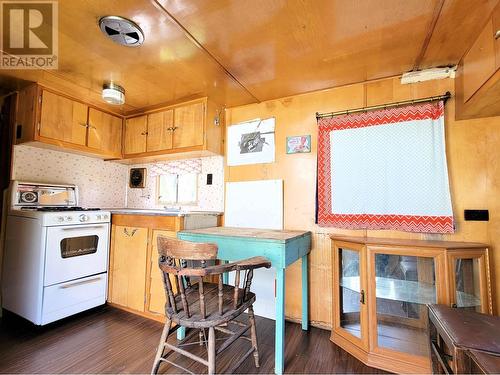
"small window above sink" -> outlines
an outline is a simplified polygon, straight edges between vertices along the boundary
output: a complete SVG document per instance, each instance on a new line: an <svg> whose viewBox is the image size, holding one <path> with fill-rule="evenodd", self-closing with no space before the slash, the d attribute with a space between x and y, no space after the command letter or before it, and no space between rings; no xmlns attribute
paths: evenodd
<svg viewBox="0 0 500 375"><path fill-rule="evenodd" d="M185 205L187 204L192 205L197 204L197 196L198 174L194 173L190 173L186 174L164 174L157 177L157 203L168 206L171 205Z"/></svg>

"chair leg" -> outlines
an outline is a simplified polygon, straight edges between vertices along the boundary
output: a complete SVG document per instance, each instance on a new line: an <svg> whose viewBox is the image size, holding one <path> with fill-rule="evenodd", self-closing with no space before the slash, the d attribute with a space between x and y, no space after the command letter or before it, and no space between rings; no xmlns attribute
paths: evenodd
<svg viewBox="0 0 500 375"><path fill-rule="evenodd" d="M216 359L215 352L216 354L215 345L215 331L214 327L210 327L209 329L208 340L208 363L209 361L208 370L208 374L211 375L215 374L216 368Z"/></svg>
<svg viewBox="0 0 500 375"><path fill-rule="evenodd" d="M164 351L165 343L168 338L169 333L171 326L171 321L167 318L161 335L160 342L158 346L156 354L151 372L151 374L157 374L159 367L161 363L161 359L163 356Z"/></svg>
<svg viewBox="0 0 500 375"><path fill-rule="evenodd" d="M203 346L204 342L204 336L205 334L204 329L200 329L199 332L199 346Z"/></svg>
<svg viewBox="0 0 500 375"><path fill-rule="evenodd" d="M249 321L250 321L251 326L250 331L251 329L251 338L252 346L254 349L254 354L253 352L255 365L258 369L260 367L259 360L258 346L257 339L256 329L255 318L253 309L253 305L251 305L248 310Z"/></svg>

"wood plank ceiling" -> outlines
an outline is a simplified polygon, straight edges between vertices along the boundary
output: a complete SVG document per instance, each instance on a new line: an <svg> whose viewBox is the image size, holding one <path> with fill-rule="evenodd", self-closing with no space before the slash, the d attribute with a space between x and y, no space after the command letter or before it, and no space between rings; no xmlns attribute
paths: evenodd
<svg viewBox="0 0 500 375"><path fill-rule="evenodd" d="M103 81L112 80L125 87L127 103L120 108L112 107L115 112L132 113L139 109L206 95L229 107L353 83L397 75L414 69L457 64L481 29L498 0L232 0L89 0L83 1L59 0L59 71L0 70L0 86L3 92L19 87L27 81L36 81L102 106L100 91ZM138 48L127 48L113 43L102 35L96 23L102 15L119 15L134 20L145 31L145 44Z"/></svg>

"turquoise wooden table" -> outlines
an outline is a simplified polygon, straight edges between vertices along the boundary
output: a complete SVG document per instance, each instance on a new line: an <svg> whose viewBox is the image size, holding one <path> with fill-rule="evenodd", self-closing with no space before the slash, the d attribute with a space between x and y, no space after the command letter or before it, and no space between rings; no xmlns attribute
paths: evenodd
<svg viewBox="0 0 500 375"><path fill-rule="evenodd" d="M276 270L276 299L275 305L276 311L275 354L275 374L282 374L284 370L285 332L285 268L299 259L302 259L302 330L308 330L308 265L307 256L311 248L311 232L299 231L287 231L222 227L213 227L204 229L180 231L177 235L179 239L196 242L216 243L218 247L218 259L226 261L234 261L256 256L263 256L269 259ZM225 282L228 280L226 275Z"/></svg>

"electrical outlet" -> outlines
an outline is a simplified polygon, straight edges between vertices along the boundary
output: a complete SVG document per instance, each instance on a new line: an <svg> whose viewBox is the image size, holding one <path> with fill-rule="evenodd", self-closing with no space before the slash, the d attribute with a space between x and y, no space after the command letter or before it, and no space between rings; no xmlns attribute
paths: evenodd
<svg viewBox="0 0 500 375"><path fill-rule="evenodd" d="M464 220L467 221L489 221L489 211L487 210L469 209L465 209L464 212Z"/></svg>
<svg viewBox="0 0 500 375"><path fill-rule="evenodd" d="M209 173L211 174L207 174L207 180L206 184L208 185L212 185L213 181L213 174Z"/></svg>

